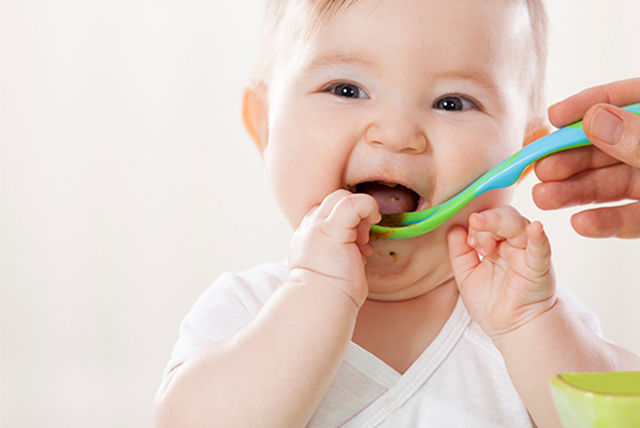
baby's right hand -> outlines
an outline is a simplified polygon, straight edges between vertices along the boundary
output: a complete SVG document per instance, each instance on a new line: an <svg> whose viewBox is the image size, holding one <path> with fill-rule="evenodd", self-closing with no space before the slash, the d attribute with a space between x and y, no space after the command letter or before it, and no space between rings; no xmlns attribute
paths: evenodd
<svg viewBox="0 0 640 428"><path fill-rule="evenodd" d="M373 253L373 248L369 242L369 234L370 226L382 220L377 203L370 195L361 193L355 194L345 190L337 190L326 197L320 205L312 208L304 218L294 234L289 255L289 275L292 280L305 283L321 282L329 286L335 287L348 295L354 302L358 308L364 303L368 293L368 285L366 280L364 266L367 257Z"/></svg>

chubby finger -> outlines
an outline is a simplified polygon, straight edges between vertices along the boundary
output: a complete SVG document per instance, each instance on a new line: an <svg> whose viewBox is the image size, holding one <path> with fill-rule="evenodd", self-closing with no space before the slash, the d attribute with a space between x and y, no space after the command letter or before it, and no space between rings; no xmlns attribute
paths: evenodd
<svg viewBox="0 0 640 428"><path fill-rule="evenodd" d="M543 275L547 273L551 267L551 250L549 241L544 231L542 224L538 221L534 221L526 227L526 232L528 243L525 252L525 260L529 268L534 272L540 275Z"/></svg>
<svg viewBox="0 0 640 428"><path fill-rule="evenodd" d="M534 171L538 179L543 182L563 180L583 171L587 170L600 168L619 163L619 161L603 152L596 147L589 146L570 150L558 152L537 161L534 166Z"/></svg>
<svg viewBox="0 0 640 428"><path fill-rule="evenodd" d="M348 196L353 195L353 193L343 189L339 189L326 196L320 205L317 211L317 217L324 218L328 217L333 210L335 206L339 201Z"/></svg>
<svg viewBox="0 0 640 428"><path fill-rule="evenodd" d="M606 103L621 106L636 103L640 101L640 78L632 78L601 85L586 89L563 100L549 107L548 112L549 119L552 124L559 128L580 120L593 105L600 103Z"/></svg>
<svg viewBox="0 0 640 428"><path fill-rule="evenodd" d="M640 237L640 201L625 205L610 207L604 207L586 210L573 215L571 219L572 226L576 232L583 236L597 238L611 237L626 238L636 238Z"/></svg>
<svg viewBox="0 0 640 428"><path fill-rule="evenodd" d="M328 216L324 221L326 233L343 242L355 242L358 236L357 226L364 222L370 224L374 224L380 221L381 217L376 200L370 195L361 193L355 194L348 192L348 195L337 202Z"/></svg>
<svg viewBox="0 0 640 428"><path fill-rule="evenodd" d="M370 234L371 224L363 220L357 227L357 231L356 244L363 245L368 243L370 238Z"/></svg>
<svg viewBox="0 0 640 428"><path fill-rule="evenodd" d="M369 243L362 245L358 245L358 247L360 251L362 260L365 266L367 262L367 258L371 256L374 252L374 247L370 244Z"/></svg>
<svg viewBox="0 0 640 428"><path fill-rule="evenodd" d="M478 253L484 257L486 257L492 254L496 248L498 243L502 239L489 231L480 231L470 226L468 233L467 244L471 247L475 249ZM481 221L476 218L474 221Z"/></svg>
<svg viewBox="0 0 640 428"><path fill-rule="evenodd" d="M532 190L533 199L537 206L544 210L555 209L582 204L616 201L628 198L640 198L640 171L622 163L619 163L608 167L593 170L589 170L571 177L563 181L558 181L536 184Z"/></svg>
<svg viewBox="0 0 640 428"><path fill-rule="evenodd" d="M371 256L374 252L375 251L373 247L370 243L366 243L368 244L358 245L359 249L364 256L367 257Z"/></svg>
<svg viewBox="0 0 640 428"><path fill-rule="evenodd" d="M505 239L512 245L518 248L525 248L527 244L527 239L525 229L529 222L514 208L510 206L503 206L472 214L469 219L470 233L483 232L489 232L492 240L499 241ZM482 235L485 240L487 235Z"/></svg>
<svg viewBox="0 0 640 428"><path fill-rule="evenodd" d="M448 249L450 261L457 283L459 287L463 284L467 278L480 262L479 258L475 250L466 243L467 236L467 232L462 226L453 226L448 230L447 237Z"/></svg>
<svg viewBox="0 0 640 428"><path fill-rule="evenodd" d="M640 167L640 116L620 108L605 104L598 104L589 110L585 116L583 126L585 134L590 141L601 150L615 158L635 167Z"/></svg>

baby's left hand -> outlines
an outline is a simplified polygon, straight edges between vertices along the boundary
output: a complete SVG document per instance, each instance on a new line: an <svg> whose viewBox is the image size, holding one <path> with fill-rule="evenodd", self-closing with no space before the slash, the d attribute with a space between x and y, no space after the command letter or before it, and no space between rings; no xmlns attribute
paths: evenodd
<svg viewBox="0 0 640 428"><path fill-rule="evenodd" d="M537 222L532 223L522 216L511 206L503 206L470 215L468 231L460 226L453 226L448 233L449 256L461 297L470 315L494 341L508 333L517 329L551 308L555 303L555 281L550 258L551 252L549 242L541 224Z"/></svg>

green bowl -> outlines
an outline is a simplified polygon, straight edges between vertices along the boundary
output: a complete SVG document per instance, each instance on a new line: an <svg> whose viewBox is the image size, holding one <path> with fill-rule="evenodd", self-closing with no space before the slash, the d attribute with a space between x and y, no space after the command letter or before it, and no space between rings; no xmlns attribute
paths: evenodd
<svg viewBox="0 0 640 428"><path fill-rule="evenodd" d="M620 428L640 428L640 372L603 372L601 373L565 373L554 376L550 379L552 396L560 419L564 427L571 428L599 428L603 427Z"/></svg>

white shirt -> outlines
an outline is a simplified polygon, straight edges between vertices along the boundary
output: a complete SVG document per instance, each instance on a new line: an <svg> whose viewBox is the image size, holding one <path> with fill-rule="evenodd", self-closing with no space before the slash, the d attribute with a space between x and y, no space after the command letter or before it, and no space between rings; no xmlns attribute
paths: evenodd
<svg viewBox="0 0 640 428"><path fill-rule="evenodd" d="M399 373L374 355L354 343L350 343L343 361L325 396L309 423L309 427L475 427L534 427L525 407L510 380L501 354L477 324L471 320L460 298L451 315L438 335L403 375ZM200 296L181 324L179 337L164 375L192 354L212 341L234 334L253 320L267 300L287 279L287 268L284 264L266 263L242 273L224 273ZM559 287L558 294L578 315L587 326L601 337L601 331L597 318L566 290Z"/></svg>

